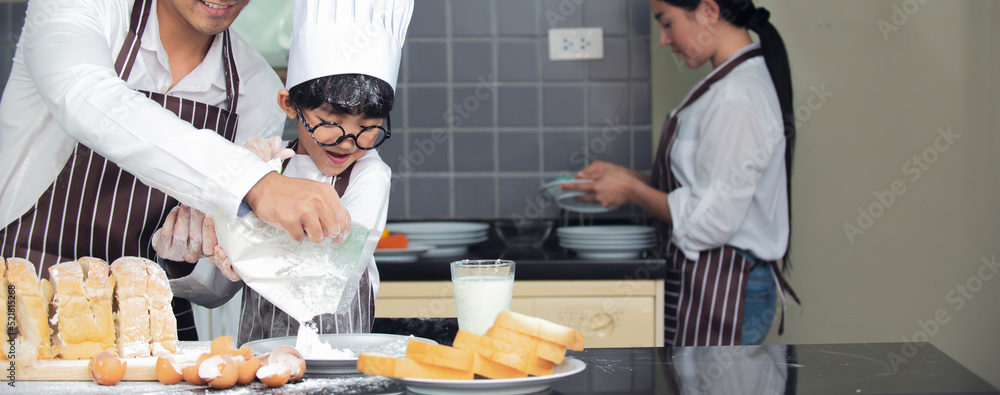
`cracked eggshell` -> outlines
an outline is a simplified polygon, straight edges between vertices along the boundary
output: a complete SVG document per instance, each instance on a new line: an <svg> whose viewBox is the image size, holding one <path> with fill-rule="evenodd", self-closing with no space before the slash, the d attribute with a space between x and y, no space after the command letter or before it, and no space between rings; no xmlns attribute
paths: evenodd
<svg viewBox="0 0 1000 395"><path fill-rule="evenodd" d="M158 357L155 369L155 374L158 381L165 385L170 385L175 384L181 381L183 377L181 366L171 355L167 355Z"/></svg>
<svg viewBox="0 0 1000 395"><path fill-rule="evenodd" d="M291 374L290 380L293 381L300 379L304 375L305 369L305 360L301 353L293 347L287 346L278 346L268 356L266 364L267 365L278 363L283 363L289 366Z"/></svg>
<svg viewBox="0 0 1000 395"><path fill-rule="evenodd" d="M257 370L256 375L257 378L266 385L270 387L279 387L288 382L291 376L290 367L283 363L276 363L263 366Z"/></svg>

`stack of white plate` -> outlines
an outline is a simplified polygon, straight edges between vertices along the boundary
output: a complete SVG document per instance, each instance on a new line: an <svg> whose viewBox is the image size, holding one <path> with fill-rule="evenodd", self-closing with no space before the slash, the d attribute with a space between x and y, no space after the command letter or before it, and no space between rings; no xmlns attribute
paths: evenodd
<svg viewBox="0 0 1000 395"><path fill-rule="evenodd" d="M650 226L622 225L608 225L604 226L579 226L561 227L557 229L560 246L574 250L581 259L633 259L641 257L641 251L656 246L655 228Z"/></svg>
<svg viewBox="0 0 1000 395"><path fill-rule="evenodd" d="M421 256L428 257L439 257L459 255L466 253L469 246L487 240L488 224L472 222L408 222L404 223L389 223L386 227L391 234L401 233L406 235L410 243L429 246L433 247Z"/></svg>

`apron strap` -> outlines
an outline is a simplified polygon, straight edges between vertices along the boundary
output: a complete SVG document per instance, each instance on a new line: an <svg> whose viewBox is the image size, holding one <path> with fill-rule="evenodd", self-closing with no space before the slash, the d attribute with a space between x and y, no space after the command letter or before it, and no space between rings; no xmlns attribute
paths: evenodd
<svg viewBox="0 0 1000 395"><path fill-rule="evenodd" d="M223 34L223 56L224 72L226 79L227 99L228 111L236 114L239 94L239 86L240 80L235 59L232 52L230 32L228 28Z"/></svg>
<svg viewBox="0 0 1000 395"><path fill-rule="evenodd" d="M151 11L153 0L136 0L133 5L130 21L129 29L118 55L115 66L116 71L121 79L127 81L136 58L140 47L140 41L146 27L148 18Z"/></svg>
<svg viewBox="0 0 1000 395"><path fill-rule="evenodd" d="M779 294L781 298L782 308L782 312L778 330L778 334L782 335L784 331L785 318L787 310L787 301L785 295L787 292L792 298L794 303L801 308L801 301L785 279L777 265L777 261L768 261L767 263L769 266Z"/></svg>
<svg viewBox="0 0 1000 395"><path fill-rule="evenodd" d="M116 60L115 67L116 72L122 80L127 81L129 77L141 46L141 38L145 31L152 8L153 0L135 0L131 15L129 29L124 42ZM230 31L228 29L222 33L223 44L222 53L227 95L227 110L236 115L238 102L240 78L231 45Z"/></svg>

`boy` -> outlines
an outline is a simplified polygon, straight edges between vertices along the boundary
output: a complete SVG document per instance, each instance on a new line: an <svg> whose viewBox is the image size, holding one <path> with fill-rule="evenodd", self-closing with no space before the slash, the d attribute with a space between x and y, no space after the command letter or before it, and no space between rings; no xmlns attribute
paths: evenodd
<svg viewBox="0 0 1000 395"><path fill-rule="evenodd" d="M348 211L352 221L371 229L360 258L367 266L351 310L344 314L323 314L313 319L320 333L370 332L374 316L374 302L379 284L378 272L372 256L386 222L391 172L375 150L390 137L388 117L394 101L394 91L403 41L412 11L413 0L386 0L367 2L316 0L297 0L293 9L295 25L289 61L287 88L278 92L278 104L288 117L298 121L298 137L286 146L295 153L281 150L278 139L250 141L246 147L266 161L276 158L284 159L282 175L330 183L337 190L342 207ZM244 286L238 344L258 339L296 335L299 323L248 287ZM230 280L239 280L221 246L215 246L211 259Z"/></svg>

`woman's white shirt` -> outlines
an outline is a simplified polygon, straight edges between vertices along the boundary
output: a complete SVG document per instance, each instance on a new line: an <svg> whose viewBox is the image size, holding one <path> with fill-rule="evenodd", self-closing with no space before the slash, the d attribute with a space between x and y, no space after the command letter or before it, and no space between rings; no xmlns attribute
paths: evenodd
<svg viewBox="0 0 1000 395"><path fill-rule="evenodd" d="M748 250L763 260L778 260L785 254L789 233L784 131L778 98L763 57L754 57L737 66L726 76L712 85L707 92L679 113L677 136L670 154L670 168L682 186L667 194L673 225L672 241L689 259L698 260L699 252L727 245ZM746 51L760 47L752 43L734 54L727 63ZM706 79L724 66L716 68Z"/></svg>
<svg viewBox="0 0 1000 395"><path fill-rule="evenodd" d="M381 159L376 150L370 150L355 162L348 186L340 200L343 207L349 212L352 222L360 224L371 230L363 249L360 259L367 264L371 283L376 297L379 289L380 281L377 267L373 254L386 224L391 177L391 170ZM309 155L294 155L282 172L285 176L312 180L331 184L335 178L323 173L316 165Z"/></svg>

